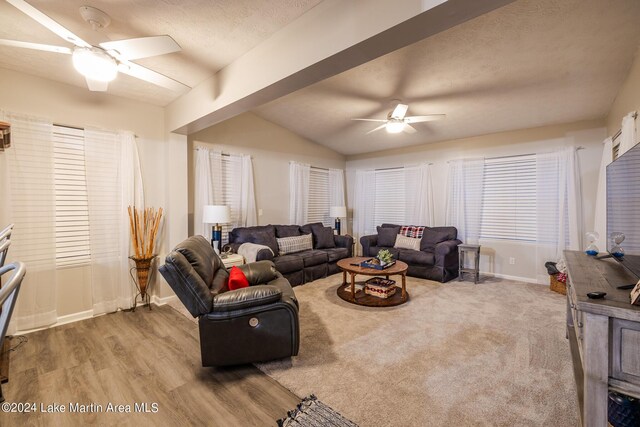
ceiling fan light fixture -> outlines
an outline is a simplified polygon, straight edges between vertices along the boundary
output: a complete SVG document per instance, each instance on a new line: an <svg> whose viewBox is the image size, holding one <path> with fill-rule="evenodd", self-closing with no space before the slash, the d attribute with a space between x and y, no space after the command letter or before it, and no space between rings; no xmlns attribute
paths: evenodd
<svg viewBox="0 0 640 427"><path fill-rule="evenodd" d="M78 72L87 78L102 82L110 82L116 78L118 71L118 66L115 59L102 50L94 47L88 48L78 47L73 50L72 60L74 67Z"/></svg>
<svg viewBox="0 0 640 427"><path fill-rule="evenodd" d="M399 133L403 131L405 126L405 124L403 121L391 120L386 123L386 131L389 133Z"/></svg>

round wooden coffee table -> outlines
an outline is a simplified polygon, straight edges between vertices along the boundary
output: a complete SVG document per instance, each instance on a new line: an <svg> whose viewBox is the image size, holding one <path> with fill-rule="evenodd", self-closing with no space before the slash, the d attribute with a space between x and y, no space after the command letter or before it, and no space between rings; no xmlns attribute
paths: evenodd
<svg viewBox="0 0 640 427"><path fill-rule="evenodd" d="M353 257L340 260L336 263L343 272L343 283L338 288L337 293L340 298L348 302L363 306L380 307L394 306L402 304L408 301L409 296L406 290L406 276L408 265L402 261L398 261L393 265L383 270L361 267L360 263L372 257ZM382 276L388 279L391 275L401 275L401 289L396 286L397 290L395 294L388 298L381 298L367 294L362 290L355 291L355 275L378 276ZM347 273L350 273L350 287L347 283Z"/></svg>

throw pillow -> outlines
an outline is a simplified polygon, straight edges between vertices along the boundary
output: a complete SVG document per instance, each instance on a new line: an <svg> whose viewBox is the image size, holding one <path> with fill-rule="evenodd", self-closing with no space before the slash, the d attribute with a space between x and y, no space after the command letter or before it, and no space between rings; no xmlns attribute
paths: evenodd
<svg viewBox="0 0 640 427"><path fill-rule="evenodd" d="M401 234L408 237L415 238L422 238L423 234L424 231L426 227L424 226L401 226L400 229L399 234Z"/></svg>
<svg viewBox="0 0 640 427"><path fill-rule="evenodd" d="M307 235L296 236L281 238L277 238L278 247L280 255L283 255L313 249L313 238L311 234L305 234Z"/></svg>
<svg viewBox="0 0 640 427"><path fill-rule="evenodd" d="M392 247L395 245L396 237L399 234L400 226L390 227L383 227L377 226L378 237L377 242L377 246L384 247Z"/></svg>
<svg viewBox="0 0 640 427"><path fill-rule="evenodd" d="M229 276L228 286L229 290L233 290L248 287L249 283L245 275L241 269L236 266L233 266L230 271Z"/></svg>
<svg viewBox="0 0 640 427"><path fill-rule="evenodd" d="M427 229L424 233L421 240L420 245L420 250L424 251L435 252L435 246L439 243L449 240L449 232L445 231L436 231L432 229Z"/></svg>
<svg viewBox="0 0 640 427"><path fill-rule="evenodd" d="M395 241L394 248L401 249L410 249L418 251L420 250L420 239L408 237L401 234L398 234Z"/></svg>
<svg viewBox="0 0 640 427"><path fill-rule="evenodd" d="M276 238L282 238L296 236L300 236L301 234L300 227L297 225L276 225L275 230Z"/></svg>
<svg viewBox="0 0 640 427"><path fill-rule="evenodd" d="M312 232L315 243L314 247L317 249L322 249L335 248L334 234L333 229L329 227L319 226L312 226Z"/></svg>
<svg viewBox="0 0 640 427"><path fill-rule="evenodd" d="M252 243L268 246L274 252L274 256L278 256L278 246L276 238L274 233L265 231L259 231L251 234L248 238L247 242Z"/></svg>

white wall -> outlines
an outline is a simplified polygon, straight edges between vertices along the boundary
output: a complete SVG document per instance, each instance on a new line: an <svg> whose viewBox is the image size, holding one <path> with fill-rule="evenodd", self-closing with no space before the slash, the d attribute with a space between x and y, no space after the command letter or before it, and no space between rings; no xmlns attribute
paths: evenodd
<svg viewBox="0 0 640 427"><path fill-rule="evenodd" d="M585 148L579 151L579 157L582 181L584 230L590 230L593 226L593 216L600 159L602 154L601 144L606 134L603 121L590 121L542 128L521 130L458 140L423 145L363 155L351 156L347 158L347 192L350 207L352 204L355 170L359 169L392 167L417 164L426 162L433 163L432 175L434 192L435 218L435 225L444 225L446 196L447 161L454 159L480 157L493 157L535 153L552 151L562 146L581 146ZM481 262L481 270L486 273L491 273L505 277L535 282L536 274L542 267L535 264L535 248L533 244L492 240L481 240L482 249ZM510 256L516 259L515 265L508 264Z"/></svg>
<svg viewBox="0 0 640 427"><path fill-rule="evenodd" d="M180 214L180 201L173 204L174 209L167 204L168 194L167 188L171 188L182 194L186 194L186 137L181 145L174 141L169 154L169 134L165 131L164 108L102 93L93 93L85 89L19 73L0 68L0 109L46 118L57 124L84 127L92 126L109 130L129 130L137 135L147 206L162 207L166 210L165 228L171 228L176 236L182 232L186 238L186 197L181 206L184 214ZM88 267L57 270L58 317L63 321L74 319L92 310L92 299ZM165 284L156 284L154 293L160 296L170 295ZM163 260L169 246L163 238L160 242L160 255ZM169 157L175 173L166 173ZM180 230L180 221L184 221L184 230Z"/></svg>
<svg viewBox="0 0 640 427"><path fill-rule="evenodd" d="M190 234L194 233L191 221L193 217L194 171L195 154L194 147L199 145L219 149L226 153L247 154L252 156L257 209L264 213L258 217L258 224L289 224L289 161L296 161L310 164L315 167L345 169L345 157L325 147L303 138L282 127L261 118L252 113L245 113L192 135L189 138L191 149L189 164L189 192Z"/></svg>

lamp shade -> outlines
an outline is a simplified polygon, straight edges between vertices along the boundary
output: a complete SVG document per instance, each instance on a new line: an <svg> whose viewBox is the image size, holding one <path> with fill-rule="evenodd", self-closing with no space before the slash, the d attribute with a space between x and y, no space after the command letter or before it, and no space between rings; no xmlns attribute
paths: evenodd
<svg viewBox="0 0 640 427"><path fill-rule="evenodd" d="M217 223L217 224L230 222L230 209L228 206L220 205L205 205L203 211L203 223L208 224L212 224Z"/></svg>
<svg viewBox="0 0 640 427"><path fill-rule="evenodd" d="M347 210L345 206L331 206L330 209L330 215L328 216L335 218L346 218L347 216Z"/></svg>

